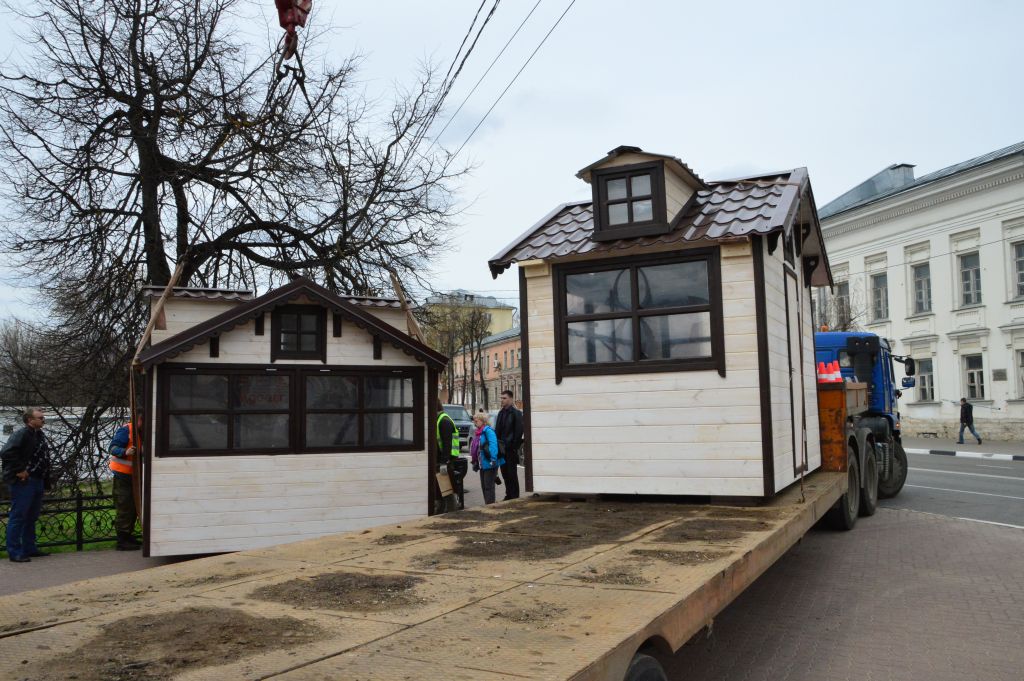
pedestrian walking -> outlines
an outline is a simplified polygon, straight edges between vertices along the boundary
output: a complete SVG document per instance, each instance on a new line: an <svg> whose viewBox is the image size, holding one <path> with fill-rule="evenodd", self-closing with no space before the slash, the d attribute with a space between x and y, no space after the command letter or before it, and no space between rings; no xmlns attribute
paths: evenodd
<svg viewBox="0 0 1024 681"><path fill-rule="evenodd" d="M49 555L38 549L36 539L36 523L40 515L46 477L49 472L49 444L42 430L45 422L45 415L41 409L32 407L23 412L24 427L9 436L0 453L2 464L2 480L9 485L11 503L6 532L6 547L10 562L21 563L30 562L31 558Z"/></svg>
<svg viewBox="0 0 1024 681"><path fill-rule="evenodd" d="M973 411L973 405L969 404L966 398L961 398L960 424L958 440L958 444L964 444L964 432L965 428L969 430L973 436L977 439L979 445L983 444L980 436L974 428Z"/></svg>
<svg viewBox="0 0 1024 681"><path fill-rule="evenodd" d="M478 458L474 470L479 469L482 491L485 504L489 505L495 502L495 482L500 466L504 463L504 459L500 456L497 438L493 429L489 423L489 417L486 413L480 412L472 417L476 428L474 436L478 443L477 450Z"/></svg>
<svg viewBox="0 0 1024 681"><path fill-rule="evenodd" d="M128 423L118 428L108 447L109 465L113 478L112 490L115 506L115 519L116 549L120 551L137 550L143 545L134 535L137 516L133 490L133 472L136 450L132 424Z"/></svg>
<svg viewBox="0 0 1024 681"><path fill-rule="evenodd" d="M494 429L499 445L499 451L506 461L501 468L505 482L506 494L503 500L517 499L520 495L518 470L519 452L522 445L524 434L522 413L515 407L513 391L503 390L500 397L501 408L496 418Z"/></svg>

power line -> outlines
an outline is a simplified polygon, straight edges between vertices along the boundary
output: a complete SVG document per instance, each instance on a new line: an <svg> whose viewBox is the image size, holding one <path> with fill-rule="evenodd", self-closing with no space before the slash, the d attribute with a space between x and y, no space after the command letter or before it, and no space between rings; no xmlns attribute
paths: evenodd
<svg viewBox="0 0 1024 681"><path fill-rule="evenodd" d="M494 102L453 155L457 157L462 150L469 142L497 105L516 81L563 19L576 2L576 0L572 0L527 59L523 65Z"/></svg>
<svg viewBox="0 0 1024 681"><path fill-rule="evenodd" d="M515 31L492 61L485 71L478 80L440 131L434 137L434 142L436 143L461 111L470 98L476 91L482 82L505 52L514 39L515 39L542 1L543 0L537 0L533 7L519 25Z"/></svg>

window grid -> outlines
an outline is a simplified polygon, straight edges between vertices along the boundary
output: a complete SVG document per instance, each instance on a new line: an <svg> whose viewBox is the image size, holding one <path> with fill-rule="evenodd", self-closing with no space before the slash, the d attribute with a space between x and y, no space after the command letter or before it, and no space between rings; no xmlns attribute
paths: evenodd
<svg viewBox="0 0 1024 681"><path fill-rule="evenodd" d="M967 398L972 399L981 400L985 399L985 387L983 367L983 360L981 355L969 355L964 357L967 391Z"/></svg>
<svg viewBox="0 0 1024 681"><path fill-rule="evenodd" d="M383 370L367 367L328 368L293 366L269 370L264 367L237 365L185 368L180 366L168 365L162 369L160 398L158 408L160 419L160 456L244 455L253 453L284 454L312 452L407 451L423 449L422 417L423 411L423 378L420 369L393 369ZM187 409L172 406L171 384L175 377L182 376L224 376L227 380L228 400L224 408L199 407ZM213 417L226 422L225 448L211 448L171 449L171 420L173 416ZM304 429L307 415L352 414L358 425L358 437L353 445L305 446ZM339 408L306 408L307 378L321 376L351 377L358 381L357 405ZM260 416L266 417L287 416L286 435L287 444L258 448L240 445L237 431L241 417ZM263 379L277 377L288 380L287 405L275 408L261 403L249 408L239 403L239 386L247 379ZM368 419L381 414L410 415L412 421L411 440L384 444L367 444L366 424ZM405 381L411 381L411 405L369 407L368 384L375 379L401 379L403 383L400 392L405 395ZM254 394L258 401L261 396L258 391ZM404 418L401 430L405 430Z"/></svg>
<svg viewBox="0 0 1024 681"><path fill-rule="evenodd" d="M1014 261L1016 281L1016 297L1024 297L1024 242L1014 244Z"/></svg>
<svg viewBox="0 0 1024 681"><path fill-rule="evenodd" d="M981 304L982 300L980 268L980 262L979 253L964 254L959 257L961 281L961 299L964 306Z"/></svg>
<svg viewBox="0 0 1024 681"><path fill-rule="evenodd" d="M917 265L912 268L914 299L914 313L919 314L928 313L932 311L932 301L930 275L930 264L926 263L925 264Z"/></svg>
<svg viewBox="0 0 1024 681"><path fill-rule="evenodd" d="M922 359L917 361L918 375L917 385L918 389L918 401L925 402L929 402L934 401L934 386L933 363L933 359Z"/></svg>
<svg viewBox="0 0 1024 681"><path fill-rule="evenodd" d="M871 275L872 303L872 320L877 321L887 319L889 315L887 291L887 274Z"/></svg>

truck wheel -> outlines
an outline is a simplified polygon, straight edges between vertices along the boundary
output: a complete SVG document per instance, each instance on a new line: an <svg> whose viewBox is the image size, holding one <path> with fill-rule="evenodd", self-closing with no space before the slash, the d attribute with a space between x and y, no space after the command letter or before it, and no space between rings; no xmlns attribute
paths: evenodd
<svg viewBox="0 0 1024 681"><path fill-rule="evenodd" d="M623 681L667 681L667 677L660 663L654 658L646 654L638 653L634 655Z"/></svg>
<svg viewBox="0 0 1024 681"><path fill-rule="evenodd" d="M870 448L865 455L865 483L860 492L859 516L870 516L874 515L877 509L878 501L878 489L879 483L878 466L873 444L869 444Z"/></svg>
<svg viewBox="0 0 1024 681"><path fill-rule="evenodd" d="M899 494L906 482L908 470L908 458L900 440L894 439L892 444L893 450L893 455L890 473L888 479L880 479L878 492L880 498L892 498Z"/></svg>
<svg viewBox="0 0 1024 681"><path fill-rule="evenodd" d="M860 499L859 468L855 452L852 447L848 446L848 489L840 499L826 515L828 524L834 529L844 531L853 530L859 513Z"/></svg>

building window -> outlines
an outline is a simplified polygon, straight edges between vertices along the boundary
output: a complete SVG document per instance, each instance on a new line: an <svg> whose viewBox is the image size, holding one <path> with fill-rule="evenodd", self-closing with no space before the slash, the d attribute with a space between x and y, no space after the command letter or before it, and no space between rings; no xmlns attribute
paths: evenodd
<svg viewBox="0 0 1024 681"><path fill-rule="evenodd" d="M934 386L933 363L933 359L921 359L917 361L917 371L918 375L917 382L917 387L918 391L917 395L918 401L925 402L929 402L934 401Z"/></svg>
<svg viewBox="0 0 1024 681"><path fill-rule="evenodd" d="M1018 380L1019 384L1018 397L1024 398L1024 351L1018 351L1017 355L1018 357Z"/></svg>
<svg viewBox="0 0 1024 681"><path fill-rule="evenodd" d="M976 252L959 256L961 287L961 298L963 306L982 304L981 286L980 263L980 255Z"/></svg>
<svg viewBox="0 0 1024 681"><path fill-rule="evenodd" d="M1024 297L1024 242L1014 244L1014 266L1016 282L1016 297Z"/></svg>
<svg viewBox="0 0 1024 681"><path fill-rule="evenodd" d="M852 317L850 303L850 290L848 281L836 283L835 308L837 329L848 329L852 322Z"/></svg>
<svg viewBox="0 0 1024 681"><path fill-rule="evenodd" d="M271 362L281 359L317 359L326 362L325 309L318 306L290 305L279 307L273 310L271 320Z"/></svg>
<svg viewBox="0 0 1024 681"><path fill-rule="evenodd" d="M508 359L508 352L507 350L503 352L503 365L502 363L503 368L509 368Z"/></svg>
<svg viewBox="0 0 1024 681"><path fill-rule="evenodd" d="M393 369L381 371L313 368L294 366L271 371L256 369L166 367L162 371L160 409L162 455L175 456L229 454L371 451L404 451L423 449L422 418L423 411L422 372L418 369Z"/></svg>
<svg viewBox="0 0 1024 681"><path fill-rule="evenodd" d="M965 375L968 399L972 399L981 400L985 399L985 387L983 365L983 360L981 355L968 355L964 357L964 363Z"/></svg>
<svg viewBox="0 0 1024 681"><path fill-rule="evenodd" d="M558 376L717 368L724 373L724 358L718 248L695 250L678 256L623 259L558 267L556 273Z"/></svg>
<svg viewBox="0 0 1024 681"><path fill-rule="evenodd" d="M593 238L598 240L625 238L659 233L665 231L667 224L664 194L664 170L662 162L655 162L616 167L593 171L592 178L594 193L594 212L595 230Z"/></svg>
<svg viewBox="0 0 1024 681"><path fill-rule="evenodd" d="M888 319L889 314L887 288L887 274L883 274L871 275L871 292L872 300L871 309L873 321Z"/></svg>
<svg viewBox="0 0 1024 681"><path fill-rule="evenodd" d="M929 263L912 266L912 273L914 297L914 314L920 314L932 312L932 304L930 274L930 265Z"/></svg>

